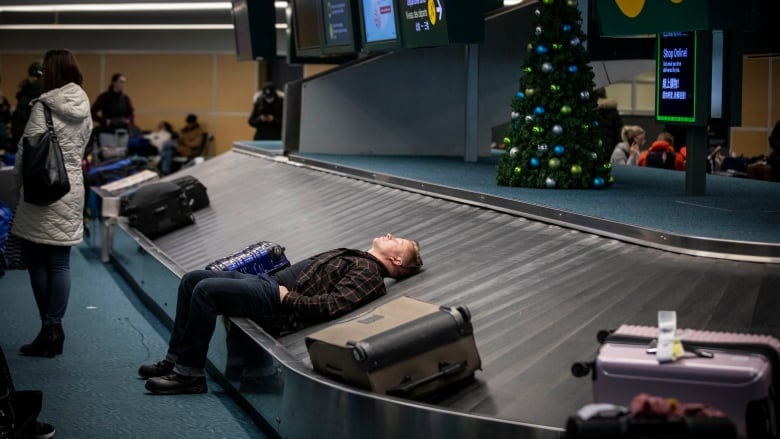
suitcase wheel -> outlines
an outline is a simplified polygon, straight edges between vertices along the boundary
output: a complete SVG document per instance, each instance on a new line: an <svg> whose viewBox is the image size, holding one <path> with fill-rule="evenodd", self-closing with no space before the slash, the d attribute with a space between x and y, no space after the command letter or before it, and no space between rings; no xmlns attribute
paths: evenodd
<svg viewBox="0 0 780 439"><path fill-rule="evenodd" d="M608 336L612 334L615 330L601 330L597 333L596 337L599 344L604 344L606 341Z"/></svg>
<svg viewBox="0 0 780 439"><path fill-rule="evenodd" d="M457 311L461 314L465 321L465 322L469 322L471 319L471 315L470 311L467 306L464 305L456 307Z"/></svg>
<svg viewBox="0 0 780 439"><path fill-rule="evenodd" d="M587 376L592 370L593 366L591 362L574 362L571 367L571 372L573 376L579 378Z"/></svg>

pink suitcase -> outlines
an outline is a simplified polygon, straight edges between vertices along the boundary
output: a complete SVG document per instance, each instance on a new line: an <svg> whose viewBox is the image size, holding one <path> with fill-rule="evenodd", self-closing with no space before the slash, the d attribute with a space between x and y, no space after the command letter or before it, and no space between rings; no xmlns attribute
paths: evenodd
<svg viewBox="0 0 780 439"><path fill-rule="evenodd" d="M653 352L654 344L659 332L657 327L645 326L623 325L607 337L596 358L592 374L594 401L629 406L633 397L641 392L689 403L705 403L722 411L734 422L740 438L777 438L778 407L775 387L780 369L780 340L769 336L681 329L677 331L686 353L675 362L659 364Z"/></svg>

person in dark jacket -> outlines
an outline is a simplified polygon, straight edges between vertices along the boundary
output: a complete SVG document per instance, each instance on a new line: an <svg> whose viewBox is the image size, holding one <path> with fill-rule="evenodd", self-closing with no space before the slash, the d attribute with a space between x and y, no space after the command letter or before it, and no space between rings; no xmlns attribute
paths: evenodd
<svg viewBox="0 0 780 439"><path fill-rule="evenodd" d="M9 152L16 152L18 148L18 144L22 137L28 120L31 113L31 105L32 101L40 96L43 90L43 73L41 63L36 61L30 64L28 68L28 77L20 83L19 90L16 95L17 104L11 118L11 143L9 146Z"/></svg>
<svg viewBox="0 0 780 439"><path fill-rule="evenodd" d="M385 294L384 277L400 279L416 274L422 266L419 245L416 241L400 238L388 234L374 239L368 251L341 248L322 253L301 261L271 275L253 275L232 271L197 270L184 275L179 286L175 320L166 358L158 363L142 365L137 373L147 380L146 389L157 394L203 393L207 391L204 369L209 342L214 332L218 315L251 318L273 336L292 331L341 316Z"/></svg>
<svg viewBox="0 0 780 439"><path fill-rule="evenodd" d="M603 148L605 152L604 158L610 158L617 144L621 142L621 130L623 126L623 122L617 108L618 104L616 100L612 99L608 99L605 88L601 87L594 90L597 100L597 111L599 115L599 127L602 134Z"/></svg>
<svg viewBox="0 0 780 439"><path fill-rule="evenodd" d="M3 93L2 89L0 89L0 150L9 150L9 145L8 126L11 120L11 107L10 103ZM2 79L0 76L0 84L2 83Z"/></svg>
<svg viewBox="0 0 780 439"><path fill-rule="evenodd" d="M780 120L778 120L774 126L768 139L769 145L772 150L766 162L771 166L772 172L772 177L773 181L780 182Z"/></svg>
<svg viewBox="0 0 780 439"><path fill-rule="evenodd" d="M130 99L124 91L127 80L123 74L119 73L115 73L112 77L110 85L107 90L99 95L95 101L91 109L92 117L100 126L102 132L113 133L120 129L127 129L134 124L134 108Z"/></svg>
<svg viewBox="0 0 780 439"><path fill-rule="evenodd" d="M274 84L269 82L264 85L261 93L256 96L254 103L253 110L249 118L249 124L256 129L254 140L277 140L281 139L282 133L283 99L279 94Z"/></svg>

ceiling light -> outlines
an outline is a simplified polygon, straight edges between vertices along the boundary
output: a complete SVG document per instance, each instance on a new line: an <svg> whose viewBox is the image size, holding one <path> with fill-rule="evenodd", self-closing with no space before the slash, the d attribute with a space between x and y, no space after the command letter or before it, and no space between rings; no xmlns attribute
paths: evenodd
<svg viewBox="0 0 780 439"><path fill-rule="evenodd" d="M126 3L104 4L91 3L75 4L20 5L0 6L0 12L67 12L134 11L185 11L208 10L231 10L231 2L180 2L178 3Z"/></svg>
<svg viewBox="0 0 780 439"><path fill-rule="evenodd" d="M233 30L233 24L94 24L6 24L0 26L0 30Z"/></svg>

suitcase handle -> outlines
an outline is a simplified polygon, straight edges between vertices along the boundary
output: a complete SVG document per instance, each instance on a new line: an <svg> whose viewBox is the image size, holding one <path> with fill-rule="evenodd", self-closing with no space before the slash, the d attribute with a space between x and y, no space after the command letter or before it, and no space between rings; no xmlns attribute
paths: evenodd
<svg viewBox="0 0 780 439"><path fill-rule="evenodd" d="M416 389L438 379L457 374L466 369L467 365L467 361L463 361L457 363L439 362L439 371L434 374L412 382L410 377L406 376L400 384L387 390L386 393L392 396L404 396L409 394Z"/></svg>

